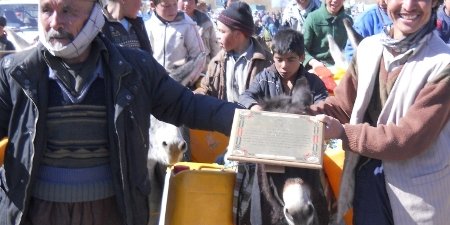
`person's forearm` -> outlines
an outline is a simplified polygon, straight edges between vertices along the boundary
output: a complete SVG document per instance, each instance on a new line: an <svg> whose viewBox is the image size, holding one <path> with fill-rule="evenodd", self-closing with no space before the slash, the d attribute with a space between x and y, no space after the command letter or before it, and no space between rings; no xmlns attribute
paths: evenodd
<svg viewBox="0 0 450 225"><path fill-rule="evenodd" d="M421 90L414 103L408 110L405 116L399 120L397 124L378 125L376 128L368 124L346 125L344 127L345 133L343 143L345 149L373 158L385 160L400 160L413 157L421 153L433 144L443 129L448 123L450 116L450 78L446 78L446 81L442 81L436 84L428 84Z"/></svg>

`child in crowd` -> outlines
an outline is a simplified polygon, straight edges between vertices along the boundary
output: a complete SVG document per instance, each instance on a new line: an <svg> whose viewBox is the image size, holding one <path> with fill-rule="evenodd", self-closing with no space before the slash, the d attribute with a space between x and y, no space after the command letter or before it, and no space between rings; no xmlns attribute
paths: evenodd
<svg viewBox="0 0 450 225"><path fill-rule="evenodd" d="M318 170L288 167L285 168L283 173L273 173L267 172L267 179L262 171L266 171L265 164L239 163L235 191L238 195L234 202L237 224L246 224L252 221L261 221L261 224L288 224L282 213L283 207L279 201L273 201L278 196L283 196L279 187L283 186L287 179L300 176L310 186L314 196L311 204L315 206L313 211L303 212L303 218L314 220L319 224L328 224L330 216L328 208L331 201L326 193L327 188L323 188L321 181L323 174ZM311 100L315 103L324 100L328 95L325 85L319 77L306 71L302 63L305 57L304 41L302 33L289 28L280 30L273 38L271 47L274 61L273 65L256 75L249 87L239 98L239 103L252 110L262 110L259 104L262 100L282 95L292 96L294 88L297 90L304 90L311 93ZM312 102L305 101L306 107Z"/></svg>
<svg viewBox="0 0 450 225"><path fill-rule="evenodd" d="M436 29L439 33L439 35L444 42L448 44L450 44L450 0L444 0L441 6L438 8L437 13Z"/></svg>
<svg viewBox="0 0 450 225"><path fill-rule="evenodd" d="M271 65L272 54L258 42L253 36L255 32L255 26L250 7L246 2L235 2L220 13L217 20L217 26L219 39L219 43L222 49L209 63L206 75L202 80L199 88L195 90L196 93L209 95L232 102L237 102L240 95L248 88L251 81L255 75Z"/></svg>
<svg viewBox="0 0 450 225"><path fill-rule="evenodd" d="M177 0L152 0L155 8L154 14L149 20L145 22L146 29L153 49L153 57L168 71L169 75L179 67L186 64L190 61L193 61L196 65L192 66L193 70L190 70L188 77L187 85L190 86L194 85L200 75L205 63L206 58L204 53L205 49L196 24L188 15L181 11L178 11L178 4ZM202 60L198 59L198 56L202 56Z"/></svg>
<svg viewBox="0 0 450 225"><path fill-rule="evenodd" d="M249 87L239 98L239 102L247 108L252 109L261 109L257 101L267 98L271 98L280 95L292 95L292 91L295 85L307 85L304 87L310 89L313 96L314 103L324 99L329 95L322 80L317 75L307 72L302 63L305 57L305 52L303 39L303 35L299 32L292 29L283 29L276 34L272 42L272 50L274 63L270 67L256 75Z"/></svg>

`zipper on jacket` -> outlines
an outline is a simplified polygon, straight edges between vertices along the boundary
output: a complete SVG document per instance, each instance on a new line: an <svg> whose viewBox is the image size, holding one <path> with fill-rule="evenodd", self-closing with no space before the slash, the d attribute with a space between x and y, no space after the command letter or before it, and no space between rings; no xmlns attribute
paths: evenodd
<svg viewBox="0 0 450 225"><path fill-rule="evenodd" d="M127 199L129 199L129 196L125 196L127 195L125 190L126 190L125 178L124 173L125 175L124 169L126 166L124 163L124 161L120 151L121 141L116 121L116 118L114 118L114 131L117 138L118 159L120 172L120 184L122 189L123 197L123 203L125 208L125 212L123 214L123 220L125 224L128 224L129 217L132 217L132 215L130 216L127 211L126 208L130 208L129 204L127 203ZM128 72L118 77L119 78L118 85L116 92L114 93L113 106L113 111L116 112L115 104L116 104L119 94L121 87L123 76L124 76L130 73ZM112 82L114 81L110 81L108 82ZM111 91L114 92L114 90Z"/></svg>
<svg viewBox="0 0 450 225"><path fill-rule="evenodd" d="M36 110L36 116L34 122L34 129L31 140L32 146L31 145L32 150L31 163L30 161L31 165L29 172L30 176L26 185L25 191L23 201L24 209L28 210L29 207L26 206L26 200L29 199L29 192L28 188L30 185L31 179L32 179L31 175L33 172L35 150L34 146L36 134L36 129L39 116L39 111L37 105L30 94L30 90L27 90L23 88L22 89L25 95L29 98L33 105L35 110ZM18 217L19 223L18 224L22 222L22 217L25 211L25 210L21 212L20 211ZM20 181L22 184L23 182L22 177Z"/></svg>
<svg viewBox="0 0 450 225"><path fill-rule="evenodd" d="M147 148L146 139L143 137L145 137L143 131L142 133L141 127L140 127L138 122L137 121L135 116L134 115L133 110L129 109L130 117L133 122L137 128L140 134L143 145L144 143L144 148L148 149Z"/></svg>

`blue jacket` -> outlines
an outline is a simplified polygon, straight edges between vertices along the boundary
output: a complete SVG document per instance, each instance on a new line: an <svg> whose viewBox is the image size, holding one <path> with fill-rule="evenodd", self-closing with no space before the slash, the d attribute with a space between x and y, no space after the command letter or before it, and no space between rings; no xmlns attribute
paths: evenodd
<svg viewBox="0 0 450 225"><path fill-rule="evenodd" d="M178 125L184 124L192 128L218 131L226 134L230 132L236 104L225 102L209 96L196 95L169 77L165 71L147 51L117 47L110 43L105 37L99 36L93 41L101 47L101 51L107 95L108 132L110 139L110 158L117 203L126 225L138 225L147 224L149 216L148 199L150 184L147 167L148 137L150 114L163 121ZM0 169L0 225L17 225L22 222L28 209L31 190L36 179L36 171L41 162L46 143L46 122L48 91L48 67L42 56L44 48L41 44L35 48L16 54L9 55L2 59L0 73L0 138L8 136L9 142L5 155L4 165Z"/></svg>
<svg viewBox="0 0 450 225"><path fill-rule="evenodd" d="M439 33L439 35L444 42L448 44L450 44L450 16L448 16L445 12L444 7L445 9L444 5L441 5L438 10L437 13L436 29Z"/></svg>
<svg viewBox="0 0 450 225"><path fill-rule="evenodd" d="M281 75L277 71L274 65L270 66L263 71L256 75L249 87L239 98L239 103L248 108L256 104L263 99L281 95L284 93L281 81ZM323 82L319 77L314 74L307 72L302 65L297 74L297 80L306 78L313 96L313 103L317 103L317 102L325 99L329 95Z"/></svg>
<svg viewBox="0 0 450 225"><path fill-rule="evenodd" d="M375 6L362 13L355 21L353 27L357 33L364 37L373 36L371 35L377 34L382 32L384 27L393 23L386 12L381 9L377 6ZM349 62L352 58L354 49L348 40L344 50L345 57Z"/></svg>

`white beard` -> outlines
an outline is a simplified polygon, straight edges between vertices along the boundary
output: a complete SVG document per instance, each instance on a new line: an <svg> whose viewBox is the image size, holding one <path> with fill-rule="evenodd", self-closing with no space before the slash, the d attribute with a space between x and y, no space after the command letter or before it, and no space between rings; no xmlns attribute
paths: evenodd
<svg viewBox="0 0 450 225"><path fill-rule="evenodd" d="M90 15L83 28L71 43L64 45L60 43L50 43L42 26L39 23L39 40L53 56L60 57L66 59L72 59L77 57L81 55L90 45L93 39L95 38L102 28L105 22L102 12L101 6L97 3L95 3Z"/></svg>

